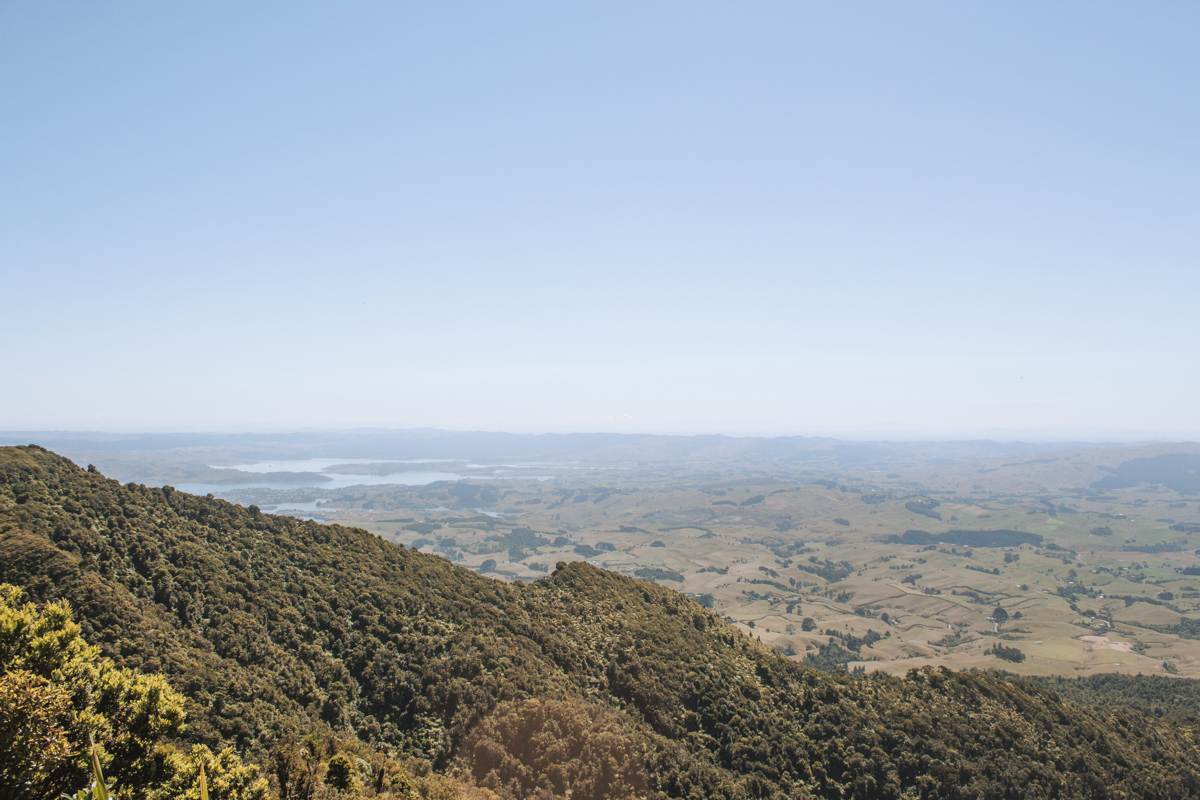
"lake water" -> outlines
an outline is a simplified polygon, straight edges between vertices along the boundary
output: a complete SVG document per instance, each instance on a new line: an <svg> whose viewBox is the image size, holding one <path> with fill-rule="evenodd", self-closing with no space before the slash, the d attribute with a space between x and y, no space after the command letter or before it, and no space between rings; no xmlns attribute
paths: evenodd
<svg viewBox="0 0 1200 800"><path fill-rule="evenodd" d="M231 465L210 465L214 468L235 470L252 473L283 472L307 472L332 474L325 471L337 465L394 464L399 465L461 463L461 460L449 459L421 460L372 459L364 458L310 458L308 459L281 459ZM402 473L405 469L397 469L397 473Z"/></svg>
<svg viewBox="0 0 1200 800"><path fill-rule="evenodd" d="M440 470L435 465L442 463L462 463L454 460L430 460L410 461L352 458L312 458L308 459L280 459L233 465L210 465L214 468L236 470L246 474L247 481L235 484L214 484L202 483L180 484L176 487L182 491L198 494L219 493L248 488L305 488L338 489L359 485L400 485L419 486L441 481L456 481L469 477L459 473ZM354 474L329 471L331 467L345 464L397 464L397 472L382 474ZM277 472L306 473L313 475L311 482L303 479L282 481L273 480L269 474ZM429 469L412 468L414 465L431 465Z"/></svg>

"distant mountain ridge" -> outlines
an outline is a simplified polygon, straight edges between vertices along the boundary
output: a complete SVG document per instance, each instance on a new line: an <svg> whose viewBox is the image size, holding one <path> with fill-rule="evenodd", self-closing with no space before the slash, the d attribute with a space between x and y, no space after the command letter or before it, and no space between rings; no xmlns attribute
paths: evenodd
<svg viewBox="0 0 1200 800"><path fill-rule="evenodd" d="M927 670L904 678L836 676L777 657L680 593L576 563L560 564L549 578L527 585L504 584L354 529L268 515L222 501L113 481L38 447L0 448L0 582L15 583L36 599L67 598L90 639L122 665L164 673L189 700L190 738L208 743L232 742L254 757L316 729L427 760L435 769L459 773L507 798L563 796L564 787L578 799L629 796L728 798L1179 798L1200 796L1200 749L1192 733L1119 706L1088 708L990 674ZM570 724L580 737L603 731L604 748L537 753L522 742Z"/></svg>
<svg viewBox="0 0 1200 800"><path fill-rule="evenodd" d="M1142 485L1161 485L1183 494L1200 494L1200 453L1172 453L1145 458L1138 458L1123 462L1107 476L1093 483L1093 489L1119 489Z"/></svg>
<svg viewBox="0 0 1200 800"><path fill-rule="evenodd" d="M983 440L945 441L851 441L826 437L634 434L608 433L547 433L539 434L408 429L281 433L197 433L121 434L43 431L0 431L0 444L18 445L32 442L73 457L75 453L102 454L152 453L171 450L201 453L218 449L232 451L245 460L347 456L369 458L585 461L591 463L648 463L724 461L872 464L915 459L950 459L1020 457L1068 447L1088 447L1093 445L1066 443L1006 442Z"/></svg>

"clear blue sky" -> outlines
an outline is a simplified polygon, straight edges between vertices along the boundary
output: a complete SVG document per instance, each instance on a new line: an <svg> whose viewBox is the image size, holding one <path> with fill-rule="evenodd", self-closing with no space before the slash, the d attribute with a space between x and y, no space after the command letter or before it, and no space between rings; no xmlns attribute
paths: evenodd
<svg viewBox="0 0 1200 800"><path fill-rule="evenodd" d="M854 3L4 3L0 11L0 327L5 359L0 428L185 429L366 426L817 434L851 436L1200 437L1200 4L1190 2Z"/></svg>

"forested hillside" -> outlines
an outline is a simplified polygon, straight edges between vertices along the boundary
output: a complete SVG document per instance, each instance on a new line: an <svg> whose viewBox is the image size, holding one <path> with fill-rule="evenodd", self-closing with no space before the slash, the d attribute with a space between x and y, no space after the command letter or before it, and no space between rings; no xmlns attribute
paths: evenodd
<svg viewBox="0 0 1200 800"><path fill-rule="evenodd" d="M340 794L418 796L428 790L387 779L379 758L392 758L415 775L428 768L506 797L879 798L1176 798L1200 796L1200 751L1190 729L1173 727L1137 710L1104 703L1075 704L1041 687L1014 684L994 675L927 670L901 678L836 676L776 657L682 594L579 564L562 564L543 581L523 586L501 583L353 529L301 521L171 490L119 484L36 447L0 449L0 582L17 585L34 601L68 600L85 636L120 668L162 674L183 697L190 723L174 735L182 742L233 748L262 767L283 798L317 797L313 776L333 774Z"/></svg>

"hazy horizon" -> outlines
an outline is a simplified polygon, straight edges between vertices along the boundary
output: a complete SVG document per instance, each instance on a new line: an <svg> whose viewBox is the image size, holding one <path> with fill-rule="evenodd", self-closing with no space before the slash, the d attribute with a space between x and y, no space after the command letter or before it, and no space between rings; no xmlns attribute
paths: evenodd
<svg viewBox="0 0 1200 800"><path fill-rule="evenodd" d="M400 433L423 432L524 436L613 436L720 437L736 439L776 439L795 438L828 439L854 443L922 443L991 442L999 444L1116 445L1197 444L1200 439L1179 436L1107 438L1099 437L1082 438L996 435L992 436L927 436L912 438L847 434L830 434L795 432L692 431L666 432L627 430L566 430L453 428L418 426L317 426L286 428L234 427L222 428L148 428L108 429L66 428L0 428L0 439L10 440L23 434L111 437L168 436L281 436L313 434ZM0 444L17 442L0 440Z"/></svg>
<svg viewBox="0 0 1200 800"><path fill-rule="evenodd" d="M0 8L0 93L5 100L0 203L0 337L8 346L0 428L204 430L387 427L528 431L707 432L903 439L1199 439L1200 147L1198 5L763 5L750 9L679 3L640 8L537 3L461 8L363 4L352 14L324 5L92 6L11 3Z"/></svg>

